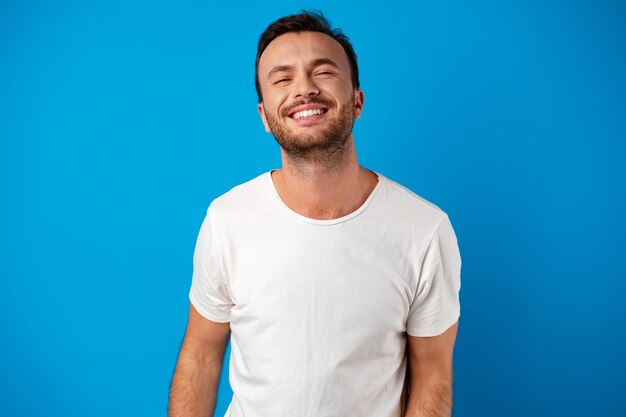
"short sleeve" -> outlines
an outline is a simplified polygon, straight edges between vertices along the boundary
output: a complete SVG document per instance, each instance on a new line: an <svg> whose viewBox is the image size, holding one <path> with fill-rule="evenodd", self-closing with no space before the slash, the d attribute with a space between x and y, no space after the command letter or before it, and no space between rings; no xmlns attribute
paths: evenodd
<svg viewBox="0 0 626 417"><path fill-rule="evenodd" d="M415 295L410 307L406 325L407 333L411 336L435 336L441 334L456 322L460 315L460 305L459 298L460 284L461 258L455 233L447 215L446 215L435 232L424 254Z"/></svg>
<svg viewBox="0 0 626 417"><path fill-rule="evenodd" d="M214 322L225 323L230 321L230 311L233 305L226 279L219 262L219 243L212 228L209 209L200 229L195 248L193 262L193 272L192 283L189 297L192 304L201 315Z"/></svg>

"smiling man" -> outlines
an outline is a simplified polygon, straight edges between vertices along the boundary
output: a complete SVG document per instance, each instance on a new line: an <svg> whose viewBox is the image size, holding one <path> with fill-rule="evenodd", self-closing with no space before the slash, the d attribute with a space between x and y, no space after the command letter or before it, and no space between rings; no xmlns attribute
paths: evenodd
<svg viewBox="0 0 626 417"><path fill-rule="evenodd" d="M333 30L321 14L305 12L272 22L259 39L256 63L256 86L259 99L258 110L266 131L272 133L281 148L282 168L271 170L233 189L213 201L202 224L195 249L188 325L170 390L169 416L205 416L213 413L222 361L227 342L231 340L230 379L233 395L226 417L416 416L450 416L452 407L452 357L460 311L459 300L461 260L455 235L448 217L441 209L379 173L359 166L351 128L363 109L364 97L359 85L357 59L349 39L338 30Z"/></svg>

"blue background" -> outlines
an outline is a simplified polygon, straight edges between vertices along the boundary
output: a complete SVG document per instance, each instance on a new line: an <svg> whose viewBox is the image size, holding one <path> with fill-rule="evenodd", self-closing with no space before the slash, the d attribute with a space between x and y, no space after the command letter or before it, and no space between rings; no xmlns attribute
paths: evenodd
<svg viewBox="0 0 626 417"><path fill-rule="evenodd" d="M626 46L626 4L616 1L431 1L340 4L336 1L307 2L227 2L223 6L204 1L150 1L3 1L0 6L0 394L1 416L165 416L168 389L186 322L194 243L208 203L230 188L280 164L279 149L272 136L264 133L257 111L253 80L256 43L264 27L276 18L310 7L319 8L351 37L358 54L365 100L364 114L354 129L361 164L405 185L448 212L457 233L462 256L462 314L455 355L455 416L625 416L625 237ZM223 377L216 416L222 416L231 394Z"/></svg>

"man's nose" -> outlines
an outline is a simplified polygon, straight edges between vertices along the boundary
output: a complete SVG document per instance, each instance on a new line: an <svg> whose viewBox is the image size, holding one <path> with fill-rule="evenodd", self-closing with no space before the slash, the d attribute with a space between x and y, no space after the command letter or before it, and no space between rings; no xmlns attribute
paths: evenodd
<svg viewBox="0 0 626 417"><path fill-rule="evenodd" d="M295 98L304 98L314 96L319 94L319 89L316 85L311 77L305 76L307 77L301 77L296 83L294 87L293 96Z"/></svg>

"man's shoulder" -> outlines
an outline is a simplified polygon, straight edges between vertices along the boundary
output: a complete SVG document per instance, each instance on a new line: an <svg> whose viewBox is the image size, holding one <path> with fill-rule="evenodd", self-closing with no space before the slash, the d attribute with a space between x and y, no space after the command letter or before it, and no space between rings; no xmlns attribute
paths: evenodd
<svg viewBox="0 0 626 417"><path fill-rule="evenodd" d="M255 205L263 201L267 194L266 185L267 177L266 179L267 172L265 172L245 182L239 184L214 199L210 204L208 210L213 215L220 215L238 212L251 209Z"/></svg>
<svg viewBox="0 0 626 417"><path fill-rule="evenodd" d="M441 208L432 202L426 199L419 195L411 189L395 181L385 177L386 182L392 191L402 198L407 200L408 203L420 209L437 213L445 214Z"/></svg>
<svg viewBox="0 0 626 417"><path fill-rule="evenodd" d="M385 205L387 214L398 221L410 223L419 230L429 230L436 229L447 216L447 213L437 205L418 194L408 187L386 177L384 177L387 187L387 201Z"/></svg>
<svg viewBox="0 0 626 417"><path fill-rule="evenodd" d="M267 184L267 171L257 176L232 188L213 200L209 205L207 212L208 216L218 223L230 220L238 221L247 217L254 216L260 206L267 203L268 199Z"/></svg>

